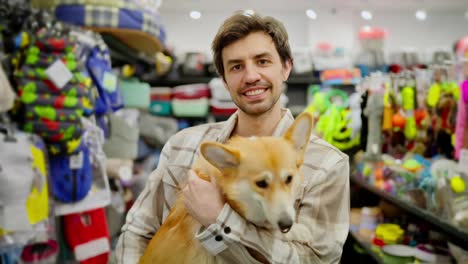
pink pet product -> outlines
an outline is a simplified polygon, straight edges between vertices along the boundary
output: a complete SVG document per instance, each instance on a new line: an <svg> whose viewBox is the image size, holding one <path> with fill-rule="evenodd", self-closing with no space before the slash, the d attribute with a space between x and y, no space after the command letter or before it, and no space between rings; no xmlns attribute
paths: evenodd
<svg viewBox="0 0 468 264"><path fill-rule="evenodd" d="M456 134L455 151L455 156L457 159L460 157L460 153L462 148L468 149L468 91L468 80L465 80L461 86L461 91L462 95L459 101L458 108L456 127L455 136Z"/></svg>

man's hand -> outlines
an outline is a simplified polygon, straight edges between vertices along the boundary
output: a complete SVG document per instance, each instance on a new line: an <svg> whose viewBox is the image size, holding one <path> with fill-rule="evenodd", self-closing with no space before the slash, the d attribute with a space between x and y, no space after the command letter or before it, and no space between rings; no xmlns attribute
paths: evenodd
<svg viewBox="0 0 468 264"><path fill-rule="evenodd" d="M189 170L187 185L183 188L182 193L184 196L184 202L187 209L190 214L205 227L207 227L215 222L224 205L224 200L222 196L221 191L213 177L211 178L211 182L206 181L197 176L197 175L193 170Z"/></svg>

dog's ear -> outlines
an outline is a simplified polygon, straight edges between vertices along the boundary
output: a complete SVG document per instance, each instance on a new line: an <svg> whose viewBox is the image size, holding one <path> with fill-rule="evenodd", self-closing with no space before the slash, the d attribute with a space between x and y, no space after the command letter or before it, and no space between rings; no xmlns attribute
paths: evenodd
<svg viewBox="0 0 468 264"><path fill-rule="evenodd" d="M221 170L223 169L236 167L239 163L240 159L240 153L236 150L229 148L222 144L214 142L203 142L200 147L200 152L203 157L210 163L214 166Z"/></svg>
<svg viewBox="0 0 468 264"><path fill-rule="evenodd" d="M302 164L303 158L304 153L309 141L312 130L313 124L313 118L311 114L307 112L304 112L297 117L294 122L284 135L284 138L292 143L295 149L299 154L298 165Z"/></svg>

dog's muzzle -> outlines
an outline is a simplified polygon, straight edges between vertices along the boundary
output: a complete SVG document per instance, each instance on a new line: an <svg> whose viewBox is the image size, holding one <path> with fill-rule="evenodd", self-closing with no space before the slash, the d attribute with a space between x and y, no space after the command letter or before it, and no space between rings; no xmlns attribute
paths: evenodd
<svg viewBox="0 0 468 264"><path fill-rule="evenodd" d="M286 218L281 218L278 222L278 226L280 230L282 233L286 233L289 232L293 224L293 220L288 217L284 217Z"/></svg>

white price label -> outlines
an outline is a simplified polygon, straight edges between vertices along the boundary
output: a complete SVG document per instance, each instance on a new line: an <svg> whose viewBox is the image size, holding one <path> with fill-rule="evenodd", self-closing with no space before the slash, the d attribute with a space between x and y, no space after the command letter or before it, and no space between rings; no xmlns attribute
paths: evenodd
<svg viewBox="0 0 468 264"><path fill-rule="evenodd" d="M109 92L113 92L116 90L117 86L117 77L111 72L104 72L103 81L103 85L105 89Z"/></svg>
<svg viewBox="0 0 468 264"><path fill-rule="evenodd" d="M81 169L83 166L83 152L79 152L79 153L70 157L70 169Z"/></svg>
<svg viewBox="0 0 468 264"><path fill-rule="evenodd" d="M459 171L465 174L466 175L468 175L468 149L462 149L460 153L459 164L458 163Z"/></svg>
<svg viewBox="0 0 468 264"><path fill-rule="evenodd" d="M73 76L69 69L66 66L61 60L56 60L53 64L49 66L45 72L48 77L57 87L61 89L62 88L71 80Z"/></svg>

